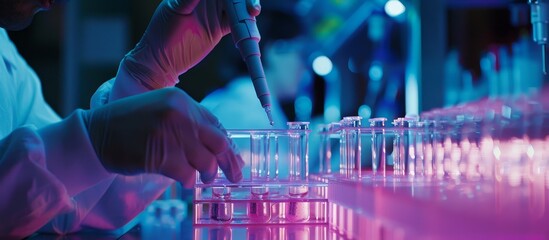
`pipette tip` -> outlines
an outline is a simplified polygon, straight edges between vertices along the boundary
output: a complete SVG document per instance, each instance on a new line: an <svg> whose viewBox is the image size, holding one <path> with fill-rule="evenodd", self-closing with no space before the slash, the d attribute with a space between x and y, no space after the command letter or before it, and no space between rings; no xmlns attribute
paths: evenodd
<svg viewBox="0 0 549 240"><path fill-rule="evenodd" d="M271 126L274 126L274 123L271 111L271 107L269 106L265 106L267 107L264 107L266 113Z"/></svg>

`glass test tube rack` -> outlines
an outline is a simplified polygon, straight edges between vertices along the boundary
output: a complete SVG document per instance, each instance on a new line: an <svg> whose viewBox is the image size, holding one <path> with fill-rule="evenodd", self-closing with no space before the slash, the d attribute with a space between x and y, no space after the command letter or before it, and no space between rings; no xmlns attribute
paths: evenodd
<svg viewBox="0 0 549 240"><path fill-rule="evenodd" d="M218 175L212 184L203 184L197 175L194 200L194 224L198 225L285 224L297 223L304 224L327 224L327 182L309 179L309 161L308 148L310 131L308 122L288 122L288 129L280 130L228 130L229 136L238 147L245 164L243 168L243 180L236 184L228 182L222 172L218 170Z"/></svg>
<svg viewBox="0 0 549 240"><path fill-rule="evenodd" d="M487 238L546 236L546 224L549 220L549 153L549 102L533 99L518 99L513 101L507 100L487 100L457 107L423 113L421 117L395 119L392 126L385 126L387 119L369 119L370 127L361 126L357 117L345 118L341 121L323 127L320 136L320 159L321 173L318 178L328 182L329 222L331 228L347 238L394 236L398 238L444 238L448 236L460 236L464 238ZM333 166L329 170L325 166Z"/></svg>
<svg viewBox="0 0 549 240"><path fill-rule="evenodd" d="M415 177L419 179L426 177L477 180L504 180L515 185L536 175L549 173L549 153L547 149L549 145L549 113L535 112L526 114L508 111L504 105L500 115L478 116L487 108L458 108L425 113L422 117L395 119L389 127L385 118L368 119L370 126L362 127L360 117L345 117L342 121L323 127L320 133L320 147L319 162L321 174L335 173L339 170L338 177L344 179L360 179L364 177ZM334 164L333 157L338 157L339 164Z"/></svg>
<svg viewBox="0 0 549 240"><path fill-rule="evenodd" d="M391 140L396 138L402 130L408 135L412 129L405 130L399 127L386 127L387 118L380 118L368 119L370 126L366 127L362 127L362 118L357 116L343 118L340 122L328 124L322 127L319 133L320 142L319 165L320 176L328 174L331 176L336 176L343 179L360 179L364 177L370 177L370 173L374 176L385 177L393 167L393 163L388 161L392 159L392 151L387 151L388 148L394 146ZM336 157L339 164L335 164L331 159ZM366 166L365 162L371 163ZM371 169L365 172L364 169Z"/></svg>

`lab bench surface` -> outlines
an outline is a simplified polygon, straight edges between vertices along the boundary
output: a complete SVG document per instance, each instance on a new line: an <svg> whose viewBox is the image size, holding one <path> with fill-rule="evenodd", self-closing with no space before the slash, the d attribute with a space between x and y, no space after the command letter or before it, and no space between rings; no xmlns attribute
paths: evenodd
<svg viewBox="0 0 549 240"><path fill-rule="evenodd" d="M286 224L270 225L260 224L254 225L222 224L201 226L193 225L193 214L186 211L191 207L184 207L181 213L170 208L158 211L159 204L154 203L139 217L139 222L118 239L221 239L225 240L240 239L272 239L301 240L316 239L321 240L344 239L549 239L549 197L549 179L532 177L518 181L470 179L464 178L410 177L399 177L389 174L385 177L375 177L369 172L364 172L361 179L346 179L336 174L316 177L328 183L328 189L325 193L328 200L328 223L320 224ZM77 235L57 236L36 236L30 239L112 239L116 237L90 233Z"/></svg>

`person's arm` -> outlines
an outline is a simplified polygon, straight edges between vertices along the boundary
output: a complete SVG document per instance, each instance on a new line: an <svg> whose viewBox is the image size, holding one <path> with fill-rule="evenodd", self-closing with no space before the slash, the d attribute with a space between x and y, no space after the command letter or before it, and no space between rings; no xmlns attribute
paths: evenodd
<svg viewBox="0 0 549 240"><path fill-rule="evenodd" d="M64 122L66 126L63 131L54 138L45 139L35 129L61 123L60 118L44 100L41 90L40 82L37 76L20 55L4 30L0 29L0 149L0 188L4 197L0 197L0 214L5 221L0 228L0 238L21 238L29 235L56 217L68 212L72 212L78 207L90 204L90 198L78 202L74 196L83 190L91 188L112 174L106 172L99 161L85 133L81 120L76 113ZM74 150L73 154L60 154L71 161L62 162L47 155L52 153L51 145L58 145L57 151Z"/></svg>
<svg viewBox="0 0 549 240"><path fill-rule="evenodd" d="M86 118L83 111L78 111L66 120L47 126L52 111L38 92L18 117L20 124L28 124L43 127L39 132L44 142L46 167L45 171L49 171L64 188L72 203L72 210L58 215L42 230L63 233L76 231L82 228L83 219L99 216L98 220L87 221L94 227L101 228L100 220L107 221L118 218L115 222L127 222L157 193L151 193L139 206L123 206L119 195L124 192L111 173L104 169L121 174L137 174L145 172L160 173L190 186L194 183L195 170L201 171L202 181L209 181L216 174L218 163L232 181L238 181L241 177L242 160L235 153L217 122L201 110L196 110L197 103L172 91L154 95L169 102L156 102L148 98L137 100L143 111L133 108L131 102L116 106L116 113L109 108L93 112ZM177 82L177 76L200 61L228 31L228 25L224 22L220 1L193 0L189 1L167 0L162 3L141 42L122 62L112 92L108 91L110 101L155 89L172 86ZM170 128L171 136L159 137L157 130L132 122L136 119L143 121L156 119L155 123L165 123L160 129ZM95 214L110 208L101 206L118 197L114 205L121 206L122 216L109 216L109 213ZM131 184L135 189L126 189L128 193L139 193L146 184ZM143 106L141 100L150 101L156 104ZM46 115L35 114L32 110L45 111ZM179 102L182 106L173 106L170 100ZM134 142L145 139L149 142ZM122 130L111 128L116 125ZM139 134L137 138L130 133ZM92 145L95 152L89 150ZM26 89L23 94L30 94ZM86 138L92 142L85 143ZM156 156L158 160L150 160Z"/></svg>
<svg viewBox="0 0 549 240"><path fill-rule="evenodd" d="M155 194L143 190L151 185L145 184L123 191L123 186L114 180L118 174L131 175L146 173L163 174L190 186L195 182L195 172L199 170L203 181L209 181L216 174L218 165L224 170L231 181L238 181L241 177L242 160L237 156L217 120L181 91L173 89L157 91L88 111L79 110L60 122L56 116L41 121L32 119L42 119L31 110L39 111L47 105L41 96L39 82L26 64L13 64L9 70L0 70L1 83L7 83L1 92L10 92L15 88L17 95L9 96L1 93L0 109L11 116L2 115L19 126L27 125L44 126L36 131L28 130L20 137L17 130L0 142L0 186L3 192L0 202L0 214L11 221L0 226L0 238L20 238L30 235L39 229L43 232L64 233L77 231L87 227L101 228L101 222L112 222L113 227L130 221ZM106 202L126 193L144 201L136 205L128 204L122 197L110 203ZM119 208L116 212L107 212L104 204L110 204L111 209ZM17 58L21 58L15 51L9 52ZM1 129L13 130L2 124ZM91 216L99 216L98 220L93 220Z"/></svg>
<svg viewBox="0 0 549 240"><path fill-rule="evenodd" d="M150 91L150 90L174 86L178 81L178 76L202 60L229 30L228 25L223 13L221 0L197 0L185 1L179 0L165 0L159 6L141 40L133 50L122 60L116 77L104 83L93 96L90 102L92 109L96 108L118 99ZM106 192L88 215L82 224L84 228L111 230L121 226L126 222L128 216L136 216L166 188L172 181L162 175L148 175L144 176L117 176ZM131 197L132 207L121 208L111 203L116 202L127 202ZM259 10L259 1L247 1L251 9L256 9L256 15ZM137 191L141 194L139 199L133 199ZM112 218L108 214L127 217Z"/></svg>
<svg viewBox="0 0 549 240"><path fill-rule="evenodd" d="M14 131L4 139L0 140L0 189L2 189L2 197L0 197L0 214L3 220L0 226L0 239L20 239L32 234L58 214L66 211L70 211L73 205L64 185L56 176L47 169L44 147L41 137L33 130L29 128L21 128Z"/></svg>
<svg viewBox="0 0 549 240"><path fill-rule="evenodd" d="M242 178L241 170L243 162L240 156L236 154L234 146L215 117L208 112L182 91L174 88L170 88L150 92L112 102L101 107L86 111L79 110L65 120L38 130L44 142L48 168L67 187L67 191L75 201L74 210L55 217L42 231L46 232L67 233L87 229L115 230L129 222L162 192L171 181L154 175L137 176L144 173L160 174L178 181L187 187L193 186L196 180L195 174L198 170L202 182L210 182L217 174L218 167L222 169L229 180L235 183ZM103 171L118 173L115 180L104 185L105 181L109 179ZM87 152L90 146L93 152ZM131 177L120 177L126 175Z"/></svg>
<svg viewBox="0 0 549 240"><path fill-rule="evenodd" d="M0 138L6 137L9 133L15 129L25 125L39 128L52 123L62 120L45 101L43 96L39 78L33 70L21 56L14 45L9 38L6 31L0 27L0 115Z"/></svg>
<svg viewBox="0 0 549 240"><path fill-rule="evenodd" d="M178 76L202 60L228 31L229 27L223 17L221 0L212 1L198 0L185 1L177 0L164 0L156 11L143 37L136 47L122 60L116 77L104 83L92 97L90 104L92 108L96 108L118 99L150 91L156 89L174 86L178 81ZM120 216L136 216L166 188L172 181L163 176L157 175L138 176L118 176L102 198L88 215L82 225L87 228L111 230L121 226L126 222L124 218L106 218L107 214L114 214ZM134 208L118 208L111 203L116 202L127 201L128 196L134 196L136 191L143 193L139 199L132 201Z"/></svg>
<svg viewBox="0 0 549 240"><path fill-rule="evenodd" d="M142 174L135 176L128 176L118 175L98 202L94 206L80 224L81 230L103 230L108 231L117 230L123 227L127 228L128 222L137 216L152 202L160 197L168 186L172 184L174 180L158 174ZM123 203L121 205L113 203Z"/></svg>
<svg viewBox="0 0 549 240"><path fill-rule="evenodd" d="M156 10L145 32L135 48L128 53L121 62L115 78L106 82L96 91L91 102L92 109L99 102L103 103L156 89L175 86L179 81L178 77L197 64L215 47L222 38L230 32L229 20L224 8L223 0L163 0ZM257 16L261 9L260 0L246 0L247 8L251 16Z"/></svg>

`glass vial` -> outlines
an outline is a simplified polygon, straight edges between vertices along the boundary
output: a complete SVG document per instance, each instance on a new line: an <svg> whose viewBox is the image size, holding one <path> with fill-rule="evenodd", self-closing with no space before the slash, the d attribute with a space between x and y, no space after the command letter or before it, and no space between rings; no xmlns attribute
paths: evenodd
<svg viewBox="0 0 549 240"><path fill-rule="evenodd" d="M270 137L268 133L262 132L252 132L250 136L251 162L251 173L250 178L252 182L259 183L267 181L269 179L270 171L269 173L270 159ZM268 194L268 188L260 186L258 187L252 187L251 190L252 195L258 197L262 197Z"/></svg>
<svg viewBox="0 0 549 240"><path fill-rule="evenodd" d="M285 217L287 221L292 222L305 222L309 220L311 215L310 208L310 203L306 202L304 198L308 195L308 190L309 190L308 186L293 186L289 188L289 193L290 199L285 204Z"/></svg>
<svg viewBox="0 0 549 240"><path fill-rule="evenodd" d="M341 144L343 147L344 154L340 154L347 159L342 159L344 163L344 176L348 178L361 178L361 141L360 132L362 117L358 116L351 116L349 117L344 117L342 121L341 139L345 139Z"/></svg>
<svg viewBox="0 0 549 240"><path fill-rule="evenodd" d="M290 171L289 170L291 180L306 180L308 177L308 170L309 166L308 159L308 144L309 126L309 122L289 122L287 123L289 130L289 149Z"/></svg>
<svg viewBox="0 0 549 240"><path fill-rule="evenodd" d="M271 218L271 202L267 202L262 200L254 200L248 203L247 214L251 224L256 223L268 223Z"/></svg>
<svg viewBox="0 0 549 240"><path fill-rule="evenodd" d="M267 180L269 177L269 167L270 157L269 134L260 132L261 133L251 133L251 168L251 181L262 180Z"/></svg>
<svg viewBox="0 0 549 240"><path fill-rule="evenodd" d="M217 221L226 222L232 220L233 214L233 203L225 201L231 199L231 187L212 187L212 199L219 200L223 201L215 202L211 203L210 208L210 219Z"/></svg>
<svg viewBox="0 0 549 240"><path fill-rule="evenodd" d="M372 168L374 176L379 175L385 177L386 175L386 154L385 127L385 122L388 120L385 118L374 118L369 120L370 126L372 129Z"/></svg>
<svg viewBox="0 0 549 240"><path fill-rule="evenodd" d="M330 129L332 125L328 124L327 125L323 125L320 127L320 131L319 133L320 137L319 160L319 173L323 174L327 174L331 173L331 157L332 155L330 135L331 133Z"/></svg>
<svg viewBox="0 0 549 240"><path fill-rule="evenodd" d="M227 222L232 220L233 212L233 203L227 202L216 202L211 204L210 209L210 217L211 219L216 221Z"/></svg>
<svg viewBox="0 0 549 240"><path fill-rule="evenodd" d="M416 131L413 131L414 140L413 145L414 143L414 167L413 172L414 170L414 175L418 176L422 176L424 175L425 163L424 152L425 154L425 147L424 140L425 132L423 128L423 122L419 121L416 121L415 130Z"/></svg>
<svg viewBox="0 0 549 240"><path fill-rule="evenodd" d="M403 136L402 119L403 118L399 118L394 120L393 121L392 125L393 124L395 131L395 135L393 145L393 171L395 176L404 176L403 155L404 151L402 147L404 146L401 144Z"/></svg>
<svg viewBox="0 0 549 240"><path fill-rule="evenodd" d="M402 157L401 162L402 160L403 171L404 175L408 175L415 176L415 160L416 156L415 141L415 129L417 122L417 120L413 118L402 118L402 129L401 148L403 151L401 157Z"/></svg>

